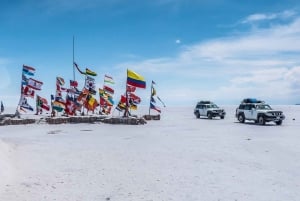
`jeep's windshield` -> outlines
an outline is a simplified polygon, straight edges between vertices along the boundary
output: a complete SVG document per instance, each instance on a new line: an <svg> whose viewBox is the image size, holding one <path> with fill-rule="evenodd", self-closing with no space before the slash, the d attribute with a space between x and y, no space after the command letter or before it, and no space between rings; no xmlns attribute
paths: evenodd
<svg viewBox="0 0 300 201"><path fill-rule="evenodd" d="M218 108L218 106L214 104L210 104L212 105L207 105L207 108Z"/></svg>
<svg viewBox="0 0 300 201"><path fill-rule="evenodd" d="M272 110L272 109L269 105L265 104L260 104L262 105L257 105L256 108L262 110Z"/></svg>

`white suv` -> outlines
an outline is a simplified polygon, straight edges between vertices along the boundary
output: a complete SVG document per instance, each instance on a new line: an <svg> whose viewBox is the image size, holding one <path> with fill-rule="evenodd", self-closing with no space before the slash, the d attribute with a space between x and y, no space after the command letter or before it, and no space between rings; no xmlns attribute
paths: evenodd
<svg viewBox="0 0 300 201"><path fill-rule="evenodd" d="M219 118L224 119L226 114L226 111L225 113L224 109L218 107L217 105L210 101L199 101L196 106L194 110L194 115L198 118L200 118L202 116L209 117L207 118L212 119L214 117L221 117Z"/></svg>
<svg viewBox="0 0 300 201"><path fill-rule="evenodd" d="M267 104L265 104L265 102L250 98L246 99L245 98L236 110L236 118L237 118L239 122L244 123L246 119L247 120L251 120L262 125L263 125L267 122L271 122L272 121L276 123L277 125L281 125L283 120L285 119L285 116L284 116L282 111L274 110Z"/></svg>

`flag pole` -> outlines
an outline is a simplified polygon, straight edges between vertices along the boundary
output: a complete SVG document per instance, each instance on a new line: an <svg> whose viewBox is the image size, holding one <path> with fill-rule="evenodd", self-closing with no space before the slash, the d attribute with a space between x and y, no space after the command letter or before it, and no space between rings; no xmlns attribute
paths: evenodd
<svg viewBox="0 0 300 201"><path fill-rule="evenodd" d="M74 39L75 41L74 36L73 34L73 65L72 63L73 67L73 79L75 82L75 72L74 59Z"/></svg>

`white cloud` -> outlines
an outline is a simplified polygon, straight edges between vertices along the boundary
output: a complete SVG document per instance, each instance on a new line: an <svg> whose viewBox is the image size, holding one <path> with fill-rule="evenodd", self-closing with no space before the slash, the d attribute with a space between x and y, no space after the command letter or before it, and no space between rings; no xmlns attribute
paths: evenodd
<svg viewBox="0 0 300 201"><path fill-rule="evenodd" d="M262 21L268 20L281 19L286 19L294 17L296 14L296 12L292 10L288 10L278 13L272 13L268 14L260 13L250 15L245 19L241 22L245 24L247 23L250 23Z"/></svg>
<svg viewBox="0 0 300 201"><path fill-rule="evenodd" d="M179 40L178 38L175 42L176 44L180 44L181 42L180 38Z"/></svg>

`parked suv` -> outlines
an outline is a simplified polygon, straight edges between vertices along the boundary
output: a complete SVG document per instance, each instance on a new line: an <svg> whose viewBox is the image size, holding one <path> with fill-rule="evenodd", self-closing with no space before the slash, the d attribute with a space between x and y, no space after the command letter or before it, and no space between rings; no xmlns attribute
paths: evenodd
<svg viewBox="0 0 300 201"><path fill-rule="evenodd" d="M283 120L285 119L285 116L284 116L282 111L277 110L273 110L270 105L266 104L264 101L260 101L252 98L246 98L248 99L244 99L236 110L236 118L237 118L239 122L244 123L246 119L247 120L251 120L262 125L263 125L267 122L274 122L278 125L281 125Z"/></svg>
<svg viewBox="0 0 300 201"><path fill-rule="evenodd" d="M207 118L212 119L214 117L221 117L219 118L224 119L226 114L226 111L225 113L224 109L218 107L217 105L210 101L199 101L196 106L194 110L194 113L197 118L200 118L202 116L209 117Z"/></svg>

